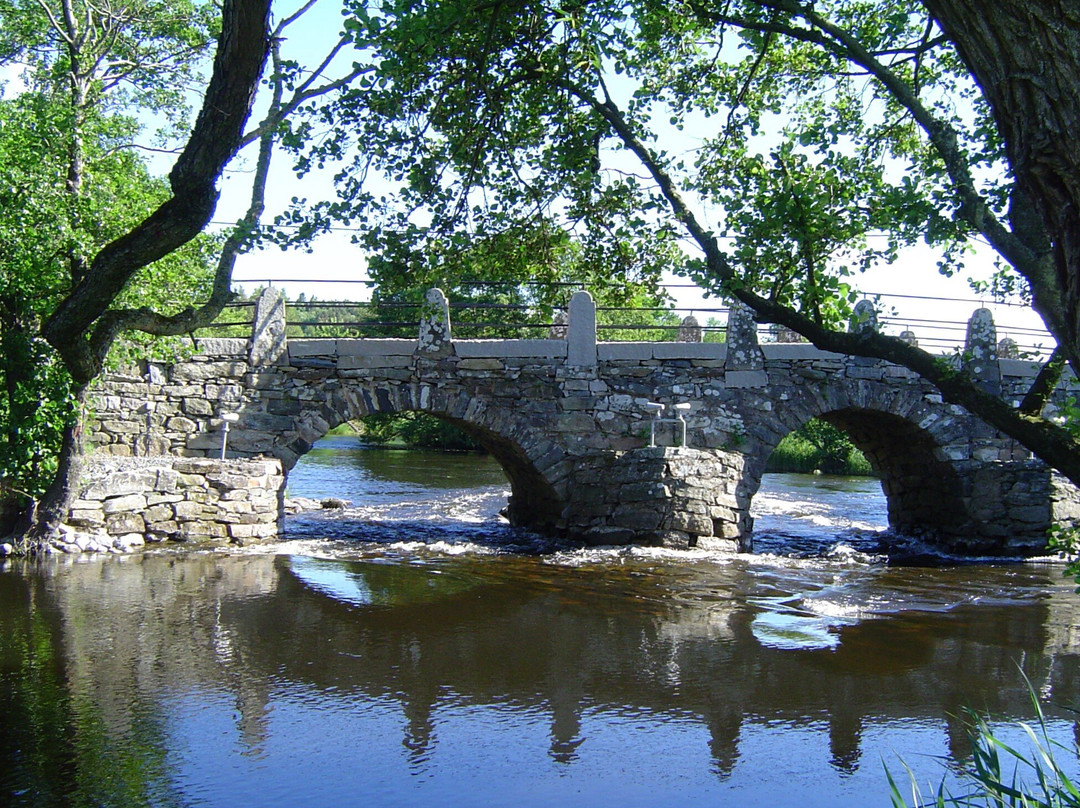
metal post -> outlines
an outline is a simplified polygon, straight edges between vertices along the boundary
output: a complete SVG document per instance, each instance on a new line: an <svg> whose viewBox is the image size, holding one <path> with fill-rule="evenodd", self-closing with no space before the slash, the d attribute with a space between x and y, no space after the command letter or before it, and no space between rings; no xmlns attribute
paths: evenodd
<svg viewBox="0 0 1080 808"><path fill-rule="evenodd" d="M656 447L655 438L656 425L660 419L661 414L664 409L664 404L656 402L646 402L645 407L649 410L653 411L653 417L650 423L650 448Z"/></svg>
<svg viewBox="0 0 1080 808"><path fill-rule="evenodd" d="M224 413L220 416L223 423L223 433L220 459L224 461L226 457L226 450L228 435L231 423L236 423L239 419L238 413Z"/></svg>
<svg viewBox="0 0 1080 808"><path fill-rule="evenodd" d="M673 406L677 414L677 421L679 422L681 430L681 446L685 448L687 444L686 436L687 424L682 414L691 408L691 404L687 402L677 404Z"/></svg>

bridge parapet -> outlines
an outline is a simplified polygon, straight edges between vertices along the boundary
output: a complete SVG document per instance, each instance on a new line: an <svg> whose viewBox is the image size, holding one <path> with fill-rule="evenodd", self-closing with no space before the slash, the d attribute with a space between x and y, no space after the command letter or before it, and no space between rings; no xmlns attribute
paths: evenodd
<svg viewBox="0 0 1080 808"><path fill-rule="evenodd" d="M99 451L117 455L219 456L222 446L222 414L238 415L227 440L229 457L278 457L286 471L334 425L375 413L425 411L461 426L483 444L505 468L513 491L509 511L513 521L539 530L655 542L749 541L749 507L768 457L782 437L816 416L847 430L881 476L895 527L947 533L950 545L988 554L1041 548L1050 518L1051 473L1031 465L1026 450L957 407L943 403L935 389L907 370L885 362L824 352L806 343L758 345L753 320L736 308L726 342L596 342L595 307L583 292L572 304L565 338L517 340L454 340L443 296L432 295L417 339L284 339L283 307L268 299L253 339L199 339L199 354L172 364L149 363L140 377L108 377L100 387L86 433ZM655 458L647 452L651 402L688 404L688 452ZM1018 396L1038 369L1035 363L982 354L979 369L992 361L1003 396ZM716 482L708 497L674 482L687 471L688 456ZM660 443L670 446L674 437L660 429ZM656 499L627 499L650 492Z"/></svg>

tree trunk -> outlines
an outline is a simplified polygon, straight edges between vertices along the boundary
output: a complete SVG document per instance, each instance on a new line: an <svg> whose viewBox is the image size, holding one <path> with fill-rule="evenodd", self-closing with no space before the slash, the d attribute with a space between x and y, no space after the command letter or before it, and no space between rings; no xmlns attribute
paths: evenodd
<svg viewBox="0 0 1080 808"><path fill-rule="evenodd" d="M1074 370L1080 377L1080 148L1076 148L1080 130L1080 5L1074 0L1000 0L991 4L978 0L922 0L954 45L986 95L1005 144L1021 200L1028 200L1041 219L1050 243L1029 247L1053 251L1048 271L1029 278L1037 308L1066 353Z"/></svg>
<svg viewBox="0 0 1080 808"><path fill-rule="evenodd" d="M190 241L204 229L216 208L220 175L243 141L245 127L268 53L270 0L225 0L222 6L222 26L212 72L202 106L188 142L169 175L172 196L140 224L99 251L84 274L42 327L42 336L57 350L76 385L76 410L64 432L58 468L52 484L36 508L31 507L20 524L22 535L16 541L22 551L39 551L52 537L67 515L82 473L81 421L82 405L89 385L100 372L116 329L109 320L114 302L136 271Z"/></svg>
<svg viewBox="0 0 1080 808"><path fill-rule="evenodd" d="M86 385L75 390L73 412L64 430L57 471L49 488L38 503L33 503L21 517L16 527L16 548L18 552L30 554L42 551L57 534L59 526L67 517L82 476L83 467L82 426L83 407L87 391Z"/></svg>

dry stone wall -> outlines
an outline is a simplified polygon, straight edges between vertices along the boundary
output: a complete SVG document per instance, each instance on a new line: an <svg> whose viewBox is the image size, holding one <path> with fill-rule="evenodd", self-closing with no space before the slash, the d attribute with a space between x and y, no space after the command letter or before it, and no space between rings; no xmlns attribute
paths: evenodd
<svg viewBox="0 0 1080 808"><path fill-rule="evenodd" d="M940 534L946 547L981 553L1033 552L1044 546L1046 526L1065 505L1056 505L1052 475L1015 442L940 398L936 390L906 369L878 361L823 352L808 344L757 344L754 322L743 309L733 309L726 342L597 343L592 301L582 292L571 301L564 339L512 340L453 340L444 295L431 293L421 339L286 339L271 315L281 307L266 302L255 340L200 339L198 355L171 365L148 364L141 377L110 377L99 388L87 433L98 452L118 456L221 457L226 413L238 417L227 437L228 457L277 459L286 472L331 426L374 413L423 410L463 426L496 456L510 479L512 495L508 510L513 522L539 530L600 539L694 544L706 540L745 542L750 527L749 506L770 453L784 436L815 416L845 428L881 475L894 527ZM1009 397L1019 396L1038 370L1033 362L999 359L990 348L966 351L971 372ZM676 444L671 418L652 424L656 404L686 404L687 452L655 453L647 448L651 430L662 448ZM995 346L992 324L979 317L972 337ZM865 306L853 328L875 327Z"/></svg>
<svg viewBox="0 0 1080 808"><path fill-rule="evenodd" d="M66 525L52 547L61 552L126 552L149 542L208 542L244 544L277 536L284 476L279 460L221 460L206 458L170 458L161 456L141 462L126 459L91 462L87 479L74 502Z"/></svg>

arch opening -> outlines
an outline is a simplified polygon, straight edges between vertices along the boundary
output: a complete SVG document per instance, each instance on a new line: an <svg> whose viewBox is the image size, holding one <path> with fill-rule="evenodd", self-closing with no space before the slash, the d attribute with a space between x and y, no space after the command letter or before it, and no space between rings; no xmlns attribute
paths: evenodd
<svg viewBox="0 0 1080 808"><path fill-rule="evenodd" d="M821 525L837 520L843 525L849 520L883 524L886 516L889 529L903 535L931 538L939 545L950 547L972 527L965 480L957 464L946 458L934 434L900 415L866 407L848 405L814 415L818 420L839 430L863 456L884 497L885 515L867 497L876 497L875 486L867 476L868 488L851 480L835 484L825 481L812 485L813 493L807 493L806 516ZM765 445L759 459L748 462L743 483L750 498L758 494L768 459L784 433L794 432L810 420L808 412L798 421L792 419L783 423L783 431ZM808 534L800 529L793 534L805 539ZM779 526L779 534L786 536L788 528ZM830 492L827 499L820 499L822 491ZM815 536L820 534L821 526L812 529Z"/></svg>
<svg viewBox="0 0 1080 808"><path fill-rule="evenodd" d="M893 529L906 534L933 533L956 534L968 520L962 482L953 465L938 456L938 446L932 435L911 421L891 413L861 408L849 407L821 414L817 418L842 430L862 453L879 479L887 501L889 525Z"/></svg>
<svg viewBox="0 0 1080 808"><path fill-rule="evenodd" d="M381 389L372 393L344 398L335 396L333 401L318 404L298 419L309 427L301 431L302 437L284 436L280 445L286 448L286 454L294 456L293 464L310 450L314 443L332 430L348 422L361 422L368 417L412 413L429 416L458 430L494 459L509 484L511 493L504 514L513 525L525 527L541 533L557 533L564 504L557 491L538 469L526 450L513 438L502 434L491 426L467 418L453 411L466 409L455 399L451 399L450 405L438 408L417 406L410 401L396 402ZM496 414L495 421L504 426L505 414Z"/></svg>

